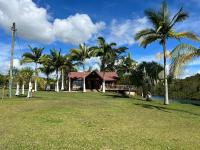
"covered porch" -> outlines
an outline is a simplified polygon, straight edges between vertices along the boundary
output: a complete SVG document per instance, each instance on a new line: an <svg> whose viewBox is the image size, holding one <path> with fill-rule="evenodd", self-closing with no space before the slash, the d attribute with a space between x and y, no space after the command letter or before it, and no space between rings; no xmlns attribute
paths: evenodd
<svg viewBox="0 0 200 150"><path fill-rule="evenodd" d="M95 71L91 72L71 72L68 74L69 88L69 92L74 91L84 91L82 92L91 91L100 91L105 92L106 90L106 85L115 85L118 78L118 76L116 72L98 72Z"/></svg>

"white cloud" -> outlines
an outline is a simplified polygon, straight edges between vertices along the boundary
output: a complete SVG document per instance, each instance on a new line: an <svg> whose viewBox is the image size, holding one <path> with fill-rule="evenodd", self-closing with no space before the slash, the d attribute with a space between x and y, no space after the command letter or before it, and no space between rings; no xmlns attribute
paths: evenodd
<svg viewBox="0 0 200 150"><path fill-rule="evenodd" d="M3 59L3 62L0 62L0 69L1 67L0 72L2 74L7 74L9 70L10 66L10 60L6 59ZM13 59L13 66L14 68L21 69L22 67L20 64L20 60L18 59Z"/></svg>
<svg viewBox="0 0 200 150"><path fill-rule="evenodd" d="M10 66L10 50L11 46L7 44L1 43L0 44L0 73L5 74L7 74ZM22 57L20 56L21 54L21 50L24 49L24 46L21 47L17 46L15 47L14 56L15 56L13 60L13 66L19 69L22 67L20 64L20 59L16 56ZM26 64L28 65L23 65L24 68L25 67L31 67L34 65Z"/></svg>
<svg viewBox="0 0 200 150"><path fill-rule="evenodd" d="M188 77L192 76L196 74L197 73L190 70L192 69L186 69L182 70L182 72L179 76L180 79L184 79Z"/></svg>
<svg viewBox="0 0 200 150"><path fill-rule="evenodd" d="M101 62L99 57L92 57L90 58L85 60L85 66L87 71L91 66L92 71L93 70L97 70L95 69L100 70L100 68Z"/></svg>
<svg viewBox="0 0 200 150"><path fill-rule="evenodd" d="M110 26L110 30L111 30L109 34L109 41L117 42L120 45L126 44L131 45L137 42L134 39L135 34L139 31L147 27L148 27L148 22L146 17L142 17L144 18L139 18L130 20L126 20L122 22L121 23L116 20L113 20Z"/></svg>
<svg viewBox="0 0 200 150"><path fill-rule="evenodd" d="M47 9L38 6L31 0L0 0L0 26L4 28L8 32L12 23L16 22L17 27L19 35L24 38L30 40L42 42L49 43L53 42L57 40L67 43L75 44L84 42L90 39L92 35L96 33L104 27L104 23L102 22L97 23L93 23L90 17L86 14L76 14L65 19L54 19L48 14Z"/></svg>
<svg viewBox="0 0 200 150"><path fill-rule="evenodd" d="M198 58L197 58L193 60L187 65L192 66L200 66L200 59Z"/></svg>
<svg viewBox="0 0 200 150"><path fill-rule="evenodd" d="M139 63L143 62L143 61L147 62L158 61L156 62L161 62L163 61L159 59L155 56L157 55L148 55L144 56L140 57L142 56L138 56L136 59L134 56L134 60L135 60Z"/></svg>
<svg viewBox="0 0 200 150"><path fill-rule="evenodd" d="M105 26L105 22L101 22L94 24L88 15L84 14L77 14L73 16L69 16L67 19L57 19L55 20L53 25L56 38L66 43L79 44L84 42L91 38L93 34L97 33L100 30Z"/></svg>

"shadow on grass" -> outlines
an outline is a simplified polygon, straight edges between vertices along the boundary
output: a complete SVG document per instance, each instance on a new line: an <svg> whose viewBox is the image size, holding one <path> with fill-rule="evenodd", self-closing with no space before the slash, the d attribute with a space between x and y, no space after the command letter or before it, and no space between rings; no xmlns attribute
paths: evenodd
<svg viewBox="0 0 200 150"><path fill-rule="evenodd" d="M141 104L138 103L134 105L140 106L147 109L154 109L165 112L170 113L172 113L172 111L186 113L191 115L200 116L200 114L191 112L189 111L178 109L172 108L161 106L150 104Z"/></svg>
<svg viewBox="0 0 200 150"><path fill-rule="evenodd" d="M110 93L108 94L104 94L103 96L115 98L131 98L127 95L118 93Z"/></svg>
<svg viewBox="0 0 200 150"><path fill-rule="evenodd" d="M190 104L196 106L200 106L200 101L196 100L178 100L174 101L182 104Z"/></svg>

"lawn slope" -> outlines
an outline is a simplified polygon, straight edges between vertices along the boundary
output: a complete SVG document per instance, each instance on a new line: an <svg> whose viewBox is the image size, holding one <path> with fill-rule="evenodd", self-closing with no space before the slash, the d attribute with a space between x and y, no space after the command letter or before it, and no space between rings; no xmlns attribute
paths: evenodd
<svg viewBox="0 0 200 150"><path fill-rule="evenodd" d="M5 99L0 105L0 149L4 150L33 149L49 150L58 149L83 150L106 150L110 149L114 150L131 149L187 149L200 149L200 107L192 105L175 103L169 106L165 106L158 102L146 102L136 98L124 98L119 95L109 93L105 94L97 93L72 93L62 92L58 93L50 92L36 92L31 100L27 100L26 98L16 98L11 100Z"/></svg>

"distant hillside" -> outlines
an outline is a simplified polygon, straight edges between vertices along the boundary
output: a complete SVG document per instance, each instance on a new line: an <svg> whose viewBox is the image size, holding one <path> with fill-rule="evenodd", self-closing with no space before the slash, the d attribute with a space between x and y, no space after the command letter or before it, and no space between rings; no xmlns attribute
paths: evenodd
<svg viewBox="0 0 200 150"><path fill-rule="evenodd" d="M196 75L189 77L188 77L184 79L173 79L169 84L169 96L170 98L181 99L187 99L200 100L200 74L196 74ZM154 92L154 94L157 95L164 95L163 86L160 84L159 84L155 87Z"/></svg>

